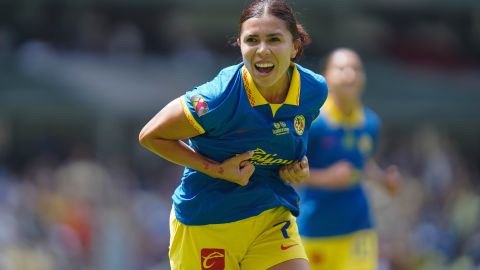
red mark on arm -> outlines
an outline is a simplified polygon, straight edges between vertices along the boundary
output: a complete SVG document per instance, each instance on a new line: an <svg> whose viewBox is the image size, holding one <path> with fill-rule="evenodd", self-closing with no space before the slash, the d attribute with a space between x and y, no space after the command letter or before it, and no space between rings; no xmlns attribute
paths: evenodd
<svg viewBox="0 0 480 270"><path fill-rule="evenodd" d="M208 162L207 163L206 161L202 163L203 167L203 169L208 170L210 166Z"/></svg>
<svg viewBox="0 0 480 270"><path fill-rule="evenodd" d="M223 175L224 174L224 170L222 166L219 166L218 171L219 174Z"/></svg>

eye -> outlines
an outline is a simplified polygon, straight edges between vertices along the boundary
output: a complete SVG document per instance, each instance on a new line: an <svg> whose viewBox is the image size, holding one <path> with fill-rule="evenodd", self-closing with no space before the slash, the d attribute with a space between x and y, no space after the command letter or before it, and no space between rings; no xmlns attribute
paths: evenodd
<svg viewBox="0 0 480 270"><path fill-rule="evenodd" d="M247 37L245 40L246 43L256 43L258 41L257 38L253 37Z"/></svg>
<svg viewBox="0 0 480 270"><path fill-rule="evenodd" d="M278 37L273 37L269 39L271 40L269 41L274 42L278 42L282 40Z"/></svg>

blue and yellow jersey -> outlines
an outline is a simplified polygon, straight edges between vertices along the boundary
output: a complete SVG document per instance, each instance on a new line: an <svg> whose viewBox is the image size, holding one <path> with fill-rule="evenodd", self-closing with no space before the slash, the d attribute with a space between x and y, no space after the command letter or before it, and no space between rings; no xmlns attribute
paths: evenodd
<svg viewBox="0 0 480 270"><path fill-rule="evenodd" d="M224 69L211 81L195 88L184 95L182 102L188 121L202 134L189 139L189 144L194 150L219 163L238 154L251 150L255 151L251 161L256 167L248 185L242 186L220 179L213 178L190 168L185 168L181 183L173 195L175 215L180 222L189 225L200 225L232 222L254 216L266 210L280 206L286 206L295 216L299 213L298 195L291 185L285 183L279 178L278 170L282 166L299 160L306 154L308 131L312 122L317 116L327 96L327 87L323 77L294 63L291 64L292 74L290 86L286 99L283 104L269 104L257 89L249 73L242 63Z"/></svg>
<svg viewBox="0 0 480 270"><path fill-rule="evenodd" d="M340 112L332 101L328 99L319 116L313 124L310 130L307 155L311 169L324 169L341 160L349 161L357 171L357 181L349 188L338 190L327 189L309 186L302 187L300 192L301 202L301 214L297 221L301 235L305 237L324 237L342 235L362 229L368 229L373 227L368 201L360 180L364 167L375 151L380 125L380 120L374 112L365 107L358 106L352 115L347 117Z"/></svg>

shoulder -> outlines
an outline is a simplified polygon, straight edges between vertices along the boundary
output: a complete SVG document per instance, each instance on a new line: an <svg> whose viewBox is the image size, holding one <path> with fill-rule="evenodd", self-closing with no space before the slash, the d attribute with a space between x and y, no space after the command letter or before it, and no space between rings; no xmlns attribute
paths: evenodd
<svg viewBox="0 0 480 270"><path fill-rule="evenodd" d="M216 77L215 79L216 79L223 83L227 82L227 83L233 78L240 74L241 74L241 68L243 67L243 63L239 63L231 66L226 67L220 70L220 71Z"/></svg>
<svg viewBox="0 0 480 270"><path fill-rule="evenodd" d="M322 129L326 127L328 122L328 115L322 110L320 110L320 112L317 118L313 121L312 125L312 129L313 127L318 128L322 128Z"/></svg>
<svg viewBox="0 0 480 270"><path fill-rule="evenodd" d="M318 100L323 104L328 94L328 89L327 84L325 78L321 75L314 72L313 71L298 64L296 64L297 69L300 75L302 96L305 98L311 99L314 98Z"/></svg>
<svg viewBox="0 0 480 270"><path fill-rule="evenodd" d="M304 108L308 108L309 112L313 115L313 119L317 118L320 109L323 105L327 98L328 94L328 90L326 82L323 76L314 72L309 69L305 68L300 65L296 64L297 69L300 77L300 102Z"/></svg>
<svg viewBox="0 0 480 270"><path fill-rule="evenodd" d="M210 81L199 86L196 89L212 96L216 96L220 95L231 88L231 81L240 75L241 64L225 67Z"/></svg>
<svg viewBox="0 0 480 270"><path fill-rule="evenodd" d="M326 91L327 87L327 86L325 78L321 75L313 71L298 64L296 64L297 69L299 72L301 77L302 83L304 83L308 84L308 86L324 88Z"/></svg>
<svg viewBox="0 0 480 270"><path fill-rule="evenodd" d="M372 132L377 133L380 131L382 123L380 118L375 111L366 106L363 107L363 108L365 120L365 126L367 130L371 130Z"/></svg>
<svg viewBox="0 0 480 270"><path fill-rule="evenodd" d="M364 114L366 118L369 123L376 124L376 125L380 124L381 120L377 113L370 108L366 106L363 107Z"/></svg>
<svg viewBox="0 0 480 270"><path fill-rule="evenodd" d="M241 70L242 64L231 66L223 69L217 74L215 78L208 82L194 88L185 94L183 101L184 110L190 122L199 130L209 132L218 128L218 123L223 123L227 117L230 117L239 101L239 90L241 90Z"/></svg>
<svg viewBox="0 0 480 270"><path fill-rule="evenodd" d="M216 104L221 103L230 92L235 89L241 77L240 70L242 65L240 64L224 68L211 80L205 83L195 87L191 90L187 92L185 96L187 100L194 99L198 97L202 97L209 105L215 107Z"/></svg>

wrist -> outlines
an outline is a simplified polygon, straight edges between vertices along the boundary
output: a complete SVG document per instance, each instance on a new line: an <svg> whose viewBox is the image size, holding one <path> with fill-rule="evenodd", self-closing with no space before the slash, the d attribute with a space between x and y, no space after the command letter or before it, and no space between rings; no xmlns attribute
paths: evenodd
<svg viewBox="0 0 480 270"><path fill-rule="evenodd" d="M202 161L202 173L214 178L221 178L220 176L223 171L223 170L220 163L217 162L209 159Z"/></svg>
<svg viewBox="0 0 480 270"><path fill-rule="evenodd" d="M216 178L223 179L224 170L222 164L218 163L213 163L211 168L211 172L210 176Z"/></svg>

